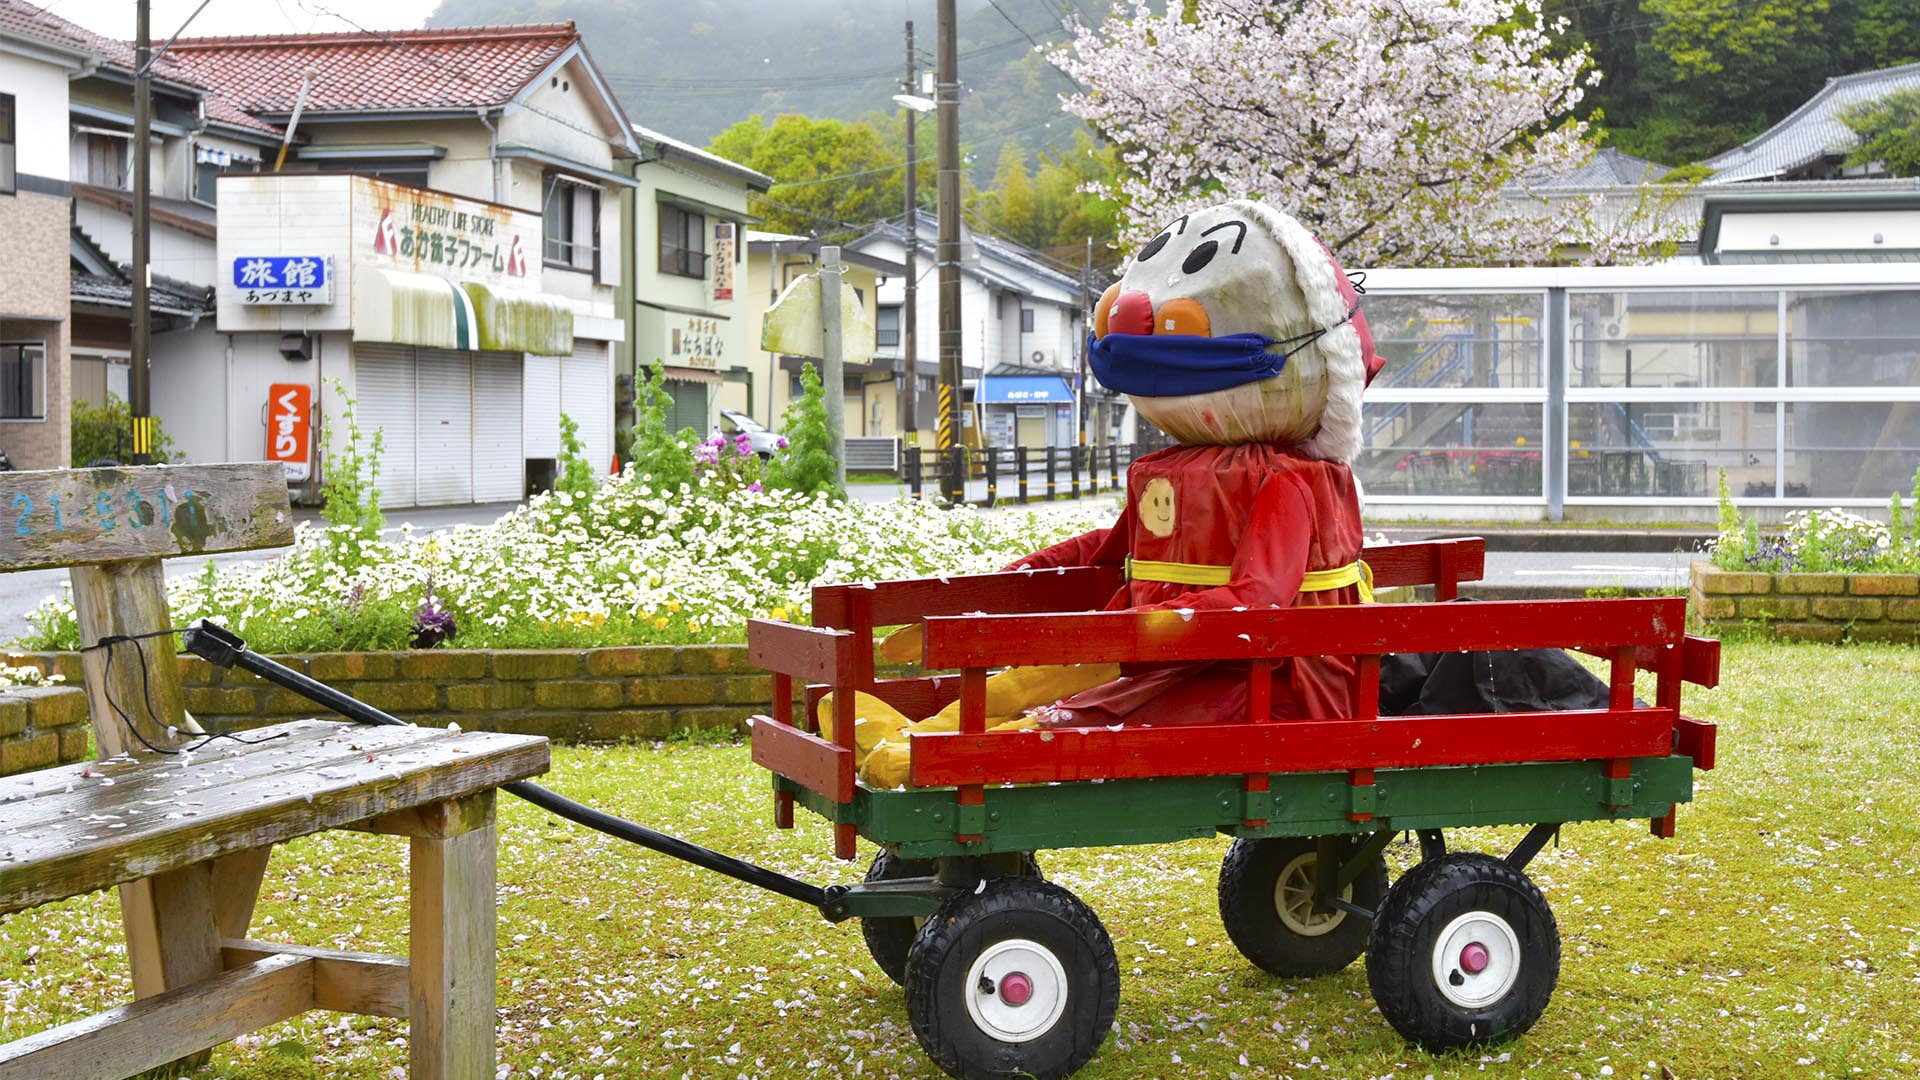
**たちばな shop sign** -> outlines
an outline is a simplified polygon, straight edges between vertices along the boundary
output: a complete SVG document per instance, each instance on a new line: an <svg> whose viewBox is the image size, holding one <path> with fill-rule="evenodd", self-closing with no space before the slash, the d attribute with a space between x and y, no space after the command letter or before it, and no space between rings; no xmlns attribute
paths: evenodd
<svg viewBox="0 0 1920 1080"><path fill-rule="evenodd" d="M232 258L231 263L231 281L236 299L241 303L251 305L327 305L334 301L334 278L332 260L326 256L310 255L273 256L249 255Z"/></svg>

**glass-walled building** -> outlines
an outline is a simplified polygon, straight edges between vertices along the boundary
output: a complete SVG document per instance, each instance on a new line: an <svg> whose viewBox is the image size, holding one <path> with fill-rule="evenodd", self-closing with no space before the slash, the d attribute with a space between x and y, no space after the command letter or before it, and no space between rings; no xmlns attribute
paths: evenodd
<svg viewBox="0 0 1920 1080"><path fill-rule="evenodd" d="M1920 263L1374 271L1364 308L1386 366L1367 393L1366 446L1355 466L1366 488L1370 518L1483 516L1510 519L1709 520L1721 471L1742 505L1778 509L1834 505L1884 509L1892 491L1908 492L1920 460Z"/></svg>

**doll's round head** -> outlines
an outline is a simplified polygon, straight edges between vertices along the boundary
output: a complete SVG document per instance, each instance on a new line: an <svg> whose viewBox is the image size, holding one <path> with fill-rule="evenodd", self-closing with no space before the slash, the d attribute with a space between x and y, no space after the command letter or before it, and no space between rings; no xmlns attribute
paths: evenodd
<svg viewBox="0 0 1920 1080"><path fill-rule="evenodd" d="M1314 456L1347 461L1358 450L1360 393L1378 361L1358 309L1358 294L1330 254L1293 218L1260 203L1239 199L1176 218L1140 249L1096 306L1090 360L1102 383L1128 394L1142 415L1183 444L1275 443L1300 446Z"/></svg>

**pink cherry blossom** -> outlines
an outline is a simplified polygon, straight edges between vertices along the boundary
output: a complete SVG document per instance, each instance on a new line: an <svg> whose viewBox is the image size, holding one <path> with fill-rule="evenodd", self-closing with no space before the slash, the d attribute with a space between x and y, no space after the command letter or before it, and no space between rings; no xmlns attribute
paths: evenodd
<svg viewBox="0 0 1920 1080"><path fill-rule="evenodd" d="M1126 171L1109 192L1124 206L1122 246L1133 248L1182 213L1232 197L1262 198L1303 220L1348 267L1531 263L1566 257L1565 244L1579 245L1587 262L1624 261L1672 235L1675 215L1660 213L1669 194L1651 195L1624 213L1593 196L1538 198L1530 188L1581 165L1593 152L1590 130L1570 114L1595 79L1586 50L1559 48L1536 0L1201 0L1190 23L1177 2L1158 15L1141 2L1099 26L1076 25L1074 40L1047 57L1088 89L1064 98L1064 106L1120 147Z"/></svg>

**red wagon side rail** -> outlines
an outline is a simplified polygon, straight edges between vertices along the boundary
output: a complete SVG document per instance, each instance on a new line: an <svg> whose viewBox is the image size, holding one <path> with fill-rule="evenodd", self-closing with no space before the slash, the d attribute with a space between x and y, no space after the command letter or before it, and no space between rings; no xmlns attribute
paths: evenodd
<svg viewBox="0 0 1920 1080"><path fill-rule="evenodd" d="M909 785L955 788L960 820L973 822L988 784L1242 774L1249 791L1264 790L1272 772L1346 771L1357 792L1355 820L1365 820L1373 769L1589 759L1606 761L1608 778L1629 784L1631 758L1686 753L1701 768L1712 768L1713 728L1678 715L1681 682L1716 683L1719 643L1685 635L1683 599L1382 605L1246 611L1067 614L1101 607L1121 582L1116 568L1100 567L821 587L814 591L814 621L826 630L755 620L749 623L750 655L774 673L775 722L755 724L753 760L840 805L854 799L852 693L836 695L832 743L809 732L814 701L829 688L872 692L910 716L927 716L957 698L962 701L960 731L913 738ZM986 733L985 682L989 669L1012 665L1233 660L1249 663L1251 722ZM1379 656L1388 653L1539 648L1574 648L1611 660L1609 708L1597 710L1383 718L1378 715ZM1357 658L1354 717L1297 721L1268 720L1272 667L1285 657L1349 654ZM1369 548L1364 554L1378 588L1430 584L1440 600L1455 597L1457 581L1478 578L1485 562L1483 541L1459 540ZM926 667L961 669L957 676L875 680L873 630L924 619ZM1632 682L1636 669L1658 673L1655 705L1635 707ZM796 724L791 704L794 677L810 681L806 713ZM836 854L853 856L854 826L836 825ZM777 824L791 826L793 795L782 790L776 805Z"/></svg>

